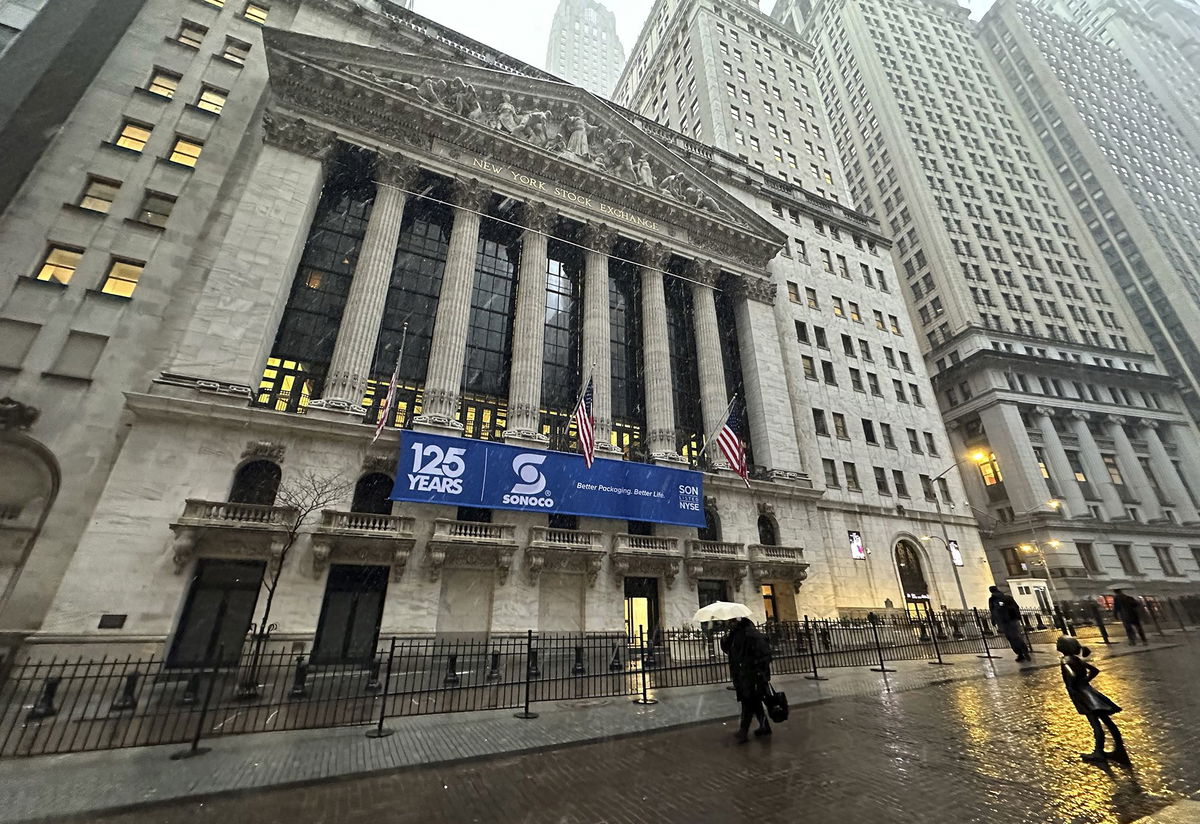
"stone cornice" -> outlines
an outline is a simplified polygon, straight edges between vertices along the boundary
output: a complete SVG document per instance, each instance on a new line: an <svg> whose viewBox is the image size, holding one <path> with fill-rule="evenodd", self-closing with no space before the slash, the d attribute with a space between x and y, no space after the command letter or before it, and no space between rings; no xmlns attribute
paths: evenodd
<svg viewBox="0 0 1200 824"><path fill-rule="evenodd" d="M266 144L273 145L288 151L325 161L335 141L335 134L330 130L308 122L302 118L293 117L283 113L267 111L263 115L263 139Z"/></svg>
<svg viewBox="0 0 1200 824"><path fill-rule="evenodd" d="M1042 374L1073 379L1083 378L1090 380L1118 383L1128 388L1142 388L1155 391L1174 393L1178 391L1178 383L1173 377L1154 373L1115 369L1111 367L987 349L980 349L931 377L935 389L955 384L966 376L986 367L1011 369L1018 366L1027 370L1031 374ZM1037 339L1040 346L1055 345L1051 341ZM1058 344L1067 349L1074 348L1069 344ZM1132 357L1140 359L1144 356L1133 353ZM1031 404L1036 399L1043 396L1031 396ZM1117 353L1127 356L1131 353Z"/></svg>

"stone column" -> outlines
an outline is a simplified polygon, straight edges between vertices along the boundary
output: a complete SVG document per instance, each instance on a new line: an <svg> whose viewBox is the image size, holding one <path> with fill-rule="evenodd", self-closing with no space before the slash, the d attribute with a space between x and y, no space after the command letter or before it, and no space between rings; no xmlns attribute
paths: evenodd
<svg viewBox="0 0 1200 824"><path fill-rule="evenodd" d="M555 211L545 203L529 202L524 205L522 221L527 230L522 234L513 332L507 430L504 437L543 442L549 441L539 430L539 420L544 352L546 291L548 263L548 233L556 217Z"/></svg>
<svg viewBox="0 0 1200 824"><path fill-rule="evenodd" d="M1141 509L1148 521L1160 521L1163 517L1162 509L1149 479L1146 475L1124 428L1126 420L1123 416L1107 415L1104 419L1105 430L1114 443L1118 465L1127 486L1132 484L1136 497L1140 499Z"/></svg>
<svg viewBox="0 0 1200 824"><path fill-rule="evenodd" d="M714 290L719 271L714 263L707 261L694 261L688 271L688 276L694 281L691 287L693 303L693 321L705 437L711 436L720 424L729 403L727 392L719 326L716 312ZM718 447L712 445L706 454L715 469L728 469L728 464Z"/></svg>
<svg viewBox="0 0 1200 824"><path fill-rule="evenodd" d="M1080 458L1088 478L1089 483L1096 488L1102 499L1103 509L1109 520L1128 519L1125 505L1115 487L1109 478L1107 470L1100 456L1099 449L1087 424L1091 416L1086 412L1075 410L1070 413L1071 427L1079 442Z"/></svg>
<svg viewBox="0 0 1200 824"><path fill-rule="evenodd" d="M1034 409L1036 422L1041 434L1047 462L1047 467L1063 497L1066 507L1066 515L1071 518L1082 518L1090 515L1082 492L1071 468L1059 435L1052 419L1055 411L1049 407L1039 406Z"/></svg>
<svg viewBox="0 0 1200 824"><path fill-rule="evenodd" d="M1187 486L1200 498L1200 439L1195 426L1189 423L1179 422L1171 425L1169 441L1176 446L1181 476L1187 479Z"/></svg>
<svg viewBox="0 0 1200 824"><path fill-rule="evenodd" d="M406 190L419 174L419 166L398 153L387 159L379 158L377 190L341 320L334 350L321 397L309 403L309 410L322 409L360 416L367 412L362 405L371 371L388 291L407 198Z"/></svg>
<svg viewBox="0 0 1200 824"><path fill-rule="evenodd" d="M457 419L457 406L460 398L480 227L480 211L492 191L477 180L455 180L452 198L456 208L439 296L424 390L423 412L413 422L426 427L462 429L462 425Z"/></svg>
<svg viewBox="0 0 1200 824"><path fill-rule="evenodd" d="M604 224L588 223L584 233L584 242L587 247L585 265L582 372L584 382L591 375L593 382L593 412L596 427L595 440L597 452L618 452L611 442L612 417L611 412L611 347L609 273L609 253L617 237L616 231Z"/></svg>
<svg viewBox="0 0 1200 824"><path fill-rule="evenodd" d="M651 459L657 462L683 462L677 448L672 373L669 348L663 267L669 257L669 252L660 244L643 244L638 251L638 258L640 262L644 385L646 412L647 446Z"/></svg>
<svg viewBox="0 0 1200 824"><path fill-rule="evenodd" d="M1140 425L1142 438L1146 441L1152 468L1159 483L1181 522L1185 524L1193 524L1200 521L1200 516L1188 493L1187 488L1179 475L1158 434L1159 421L1143 420Z"/></svg>
<svg viewBox="0 0 1200 824"><path fill-rule="evenodd" d="M997 456L1006 494L1013 509L1018 512L1025 512L1036 509L1043 512L1050 497L1050 491L1036 464L1033 451L1033 445L1016 404L1008 403L997 403L981 409L979 415L987 436L988 448ZM974 471L979 474L977 466Z"/></svg>

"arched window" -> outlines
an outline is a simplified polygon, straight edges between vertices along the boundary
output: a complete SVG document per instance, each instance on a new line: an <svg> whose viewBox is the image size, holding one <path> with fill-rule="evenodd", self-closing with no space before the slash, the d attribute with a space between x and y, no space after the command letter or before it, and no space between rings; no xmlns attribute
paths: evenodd
<svg viewBox="0 0 1200 824"><path fill-rule="evenodd" d="M778 544L778 539L777 530L773 519L769 516L764 514L759 516L757 523L758 527L760 545L769 546L773 546Z"/></svg>
<svg viewBox="0 0 1200 824"><path fill-rule="evenodd" d="M895 556L901 584L904 590L904 596L907 601L924 601L929 599L929 588L923 572L919 552L909 541L902 541L896 545Z"/></svg>
<svg viewBox="0 0 1200 824"><path fill-rule="evenodd" d="M351 507L352 512L386 515L391 514L392 508L389 496L393 487L393 480L388 475L381 473L369 473L361 477L356 483L353 500Z"/></svg>
<svg viewBox="0 0 1200 824"><path fill-rule="evenodd" d="M720 529L718 517L716 511L710 507L706 507L704 511L705 517L705 526L698 529L698 539L704 541L720 541Z"/></svg>
<svg viewBox="0 0 1200 824"><path fill-rule="evenodd" d="M277 495L281 476L281 471L277 464L267 460L255 460L245 464L237 470L229 496L230 502L273 506Z"/></svg>

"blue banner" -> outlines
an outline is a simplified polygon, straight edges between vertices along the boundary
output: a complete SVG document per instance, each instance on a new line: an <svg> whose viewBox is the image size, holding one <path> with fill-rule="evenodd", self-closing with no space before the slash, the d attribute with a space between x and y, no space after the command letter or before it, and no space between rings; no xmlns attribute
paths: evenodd
<svg viewBox="0 0 1200 824"><path fill-rule="evenodd" d="M617 460L597 459L589 470L580 455L518 447L494 442L426 434L405 430L401 434L399 458L392 500L497 509L509 509L704 527L702 476L699 472Z"/></svg>

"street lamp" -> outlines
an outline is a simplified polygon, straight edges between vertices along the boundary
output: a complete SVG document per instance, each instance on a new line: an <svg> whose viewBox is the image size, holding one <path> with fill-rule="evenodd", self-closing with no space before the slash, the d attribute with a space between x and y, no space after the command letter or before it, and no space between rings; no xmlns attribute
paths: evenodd
<svg viewBox="0 0 1200 824"><path fill-rule="evenodd" d="M959 595L962 608L965 613L969 609L958 568L950 548L950 542L942 510L935 485L933 492L933 497L939 525L942 533L940 538L951 558L951 565ZM977 465L987 460L989 456L982 452L976 452L957 461L932 479L931 484L934 484L964 463L973 462ZM921 539L927 541L933 536L926 536Z"/></svg>
<svg viewBox="0 0 1200 824"><path fill-rule="evenodd" d="M1018 546L1019 551L1026 554L1036 554L1046 572L1046 579L1050 592L1053 604L1058 602L1058 595L1056 587L1051 574L1046 556L1041 544L1037 543L1035 539L1034 543L1022 544ZM1061 541L1052 539L1046 542L1046 545L1056 549L1061 545Z"/></svg>

